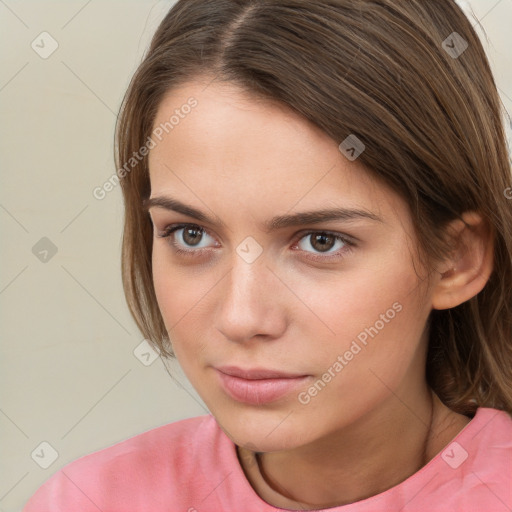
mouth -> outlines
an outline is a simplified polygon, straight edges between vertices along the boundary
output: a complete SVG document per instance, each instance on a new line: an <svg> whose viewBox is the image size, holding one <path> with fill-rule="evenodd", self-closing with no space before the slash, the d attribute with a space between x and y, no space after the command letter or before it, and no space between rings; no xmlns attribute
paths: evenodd
<svg viewBox="0 0 512 512"><path fill-rule="evenodd" d="M235 400L244 403L254 405L260 405L276 401L303 386L307 380L311 378L311 375L292 374L266 369L257 368L251 369L243 369L231 366L215 368L219 378L221 386L228 395Z"/></svg>

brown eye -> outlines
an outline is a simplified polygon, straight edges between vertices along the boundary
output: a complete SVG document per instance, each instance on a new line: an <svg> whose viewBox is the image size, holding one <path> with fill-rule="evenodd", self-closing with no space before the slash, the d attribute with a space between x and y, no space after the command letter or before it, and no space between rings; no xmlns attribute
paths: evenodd
<svg viewBox="0 0 512 512"><path fill-rule="evenodd" d="M186 253L192 256L200 253L202 249L210 247L206 245L200 245L206 237L212 238L205 229L199 226L190 224L169 225L162 233L157 236L160 238L169 238L169 244L175 249L177 253L184 254Z"/></svg>
<svg viewBox="0 0 512 512"><path fill-rule="evenodd" d="M311 245L316 250L323 252L330 250L334 246L335 240L336 240L334 236L327 234L322 233L310 235Z"/></svg>
<svg viewBox="0 0 512 512"><path fill-rule="evenodd" d="M197 245L200 241L202 237L203 233L203 229L196 227L186 227L188 228L183 228L182 238L186 245L194 246Z"/></svg>
<svg viewBox="0 0 512 512"><path fill-rule="evenodd" d="M296 249L297 246L302 252L306 254L306 258L317 262L324 263L336 262L348 255L356 247L356 243L349 237L341 234L321 231L306 232L299 238L292 248Z"/></svg>
<svg viewBox="0 0 512 512"><path fill-rule="evenodd" d="M300 243L303 239L310 243L303 243L300 248L308 252L308 246L321 253L326 253L330 251L336 246L336 242L339 241L338 249L342 249L347 243L344 239L339 236L333 234L322 232L316 232L312 233L309 233L302 237Z"/></svg>
<svg viewBox="0 0 512 512"><path fill-rule="evenodd" d="M307 258L313 260L323 263L333 262L342 258L348 254L356 244L350 238L338 233L334 233L321 231L315 231L303 234L294 244L293 250L297 245L302 252L308 254ZM219 245L206 229L200 226L192 224L169 225L162 233L157 235L158 238L169 238L169 244L176 253L183 256L194 257L204 257L206 249L213 247L219 247ZM202 244L208 237L214 240L213 246L211 245ZM310 243L303 243L307 241Z"/></svg>

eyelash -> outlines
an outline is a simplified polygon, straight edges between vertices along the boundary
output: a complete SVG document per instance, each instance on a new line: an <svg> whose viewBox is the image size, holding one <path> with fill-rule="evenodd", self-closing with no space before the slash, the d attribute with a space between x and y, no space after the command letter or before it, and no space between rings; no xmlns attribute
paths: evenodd
<svg viewBox="0 0 512 512"><path fill-rule="evenodd" d="M351 240L339 233L321 230L311 231L301 233L299 237L294 240L294 245L302 239L315 234L323 234L331 236L345 244L345 247L327 256L321 256L321 253L317 253L317 256L307 256L307 259L320 262L327 262L339 260L352 251L356 244ZM200 257L202 252L207 249L203 248L198 250L188 250L180 248L174 239L171 235L175 232L181 229L190 227L197 228L197 230L212 236L206 229L196 224L182 223L167 226L164 231L156 235L159 238L170 238L169 243L177 254L192 258ZM310 255L307 251L303 251Z"/></svg>

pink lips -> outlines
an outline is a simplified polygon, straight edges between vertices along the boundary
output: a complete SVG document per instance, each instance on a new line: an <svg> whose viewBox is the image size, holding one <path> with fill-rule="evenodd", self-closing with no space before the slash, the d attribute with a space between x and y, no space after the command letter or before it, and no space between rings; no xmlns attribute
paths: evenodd
<svg viewBox="0 0 512 512"><path fill-rule="evenodd" d="M228 394L234 399L241 402L255 405L259 405L275 401L303 385L310 376L306 375L294 375L276 371L263 369L251 369L245 370L231 366L216 368L220 379L221 385Z"/></svg>

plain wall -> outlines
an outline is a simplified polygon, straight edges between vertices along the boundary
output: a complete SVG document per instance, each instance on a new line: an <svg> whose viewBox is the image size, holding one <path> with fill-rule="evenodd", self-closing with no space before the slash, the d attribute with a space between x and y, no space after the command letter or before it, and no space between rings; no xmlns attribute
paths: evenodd
<svg viewBox="0 0 512 512"><path fill-rule="evenodd" d="M1 352L0 462L0 512L19 511L36 489L61 467L74 459L166 423L208 412L175 363L171 365L174 381L159 358L148 364L143 341L129 313L122 290L120 271L120 250L123 208L119 185L100 200L92 193L114 174L113 139L116 115L123 95L157 25L174 2L170 1L6 1L0 3L0 25L2 48L0 78L1 137L0 154L2 181L0 196L0 227L2 235L2 264L0 268ZM475 0L470 2L491 43L484 40L505 107L512 113L512 79L511 52L512 0ZM40 443L47 443L59 454L51 464L52 449ZM47 57L53 39L59 47Z"/></svg>

